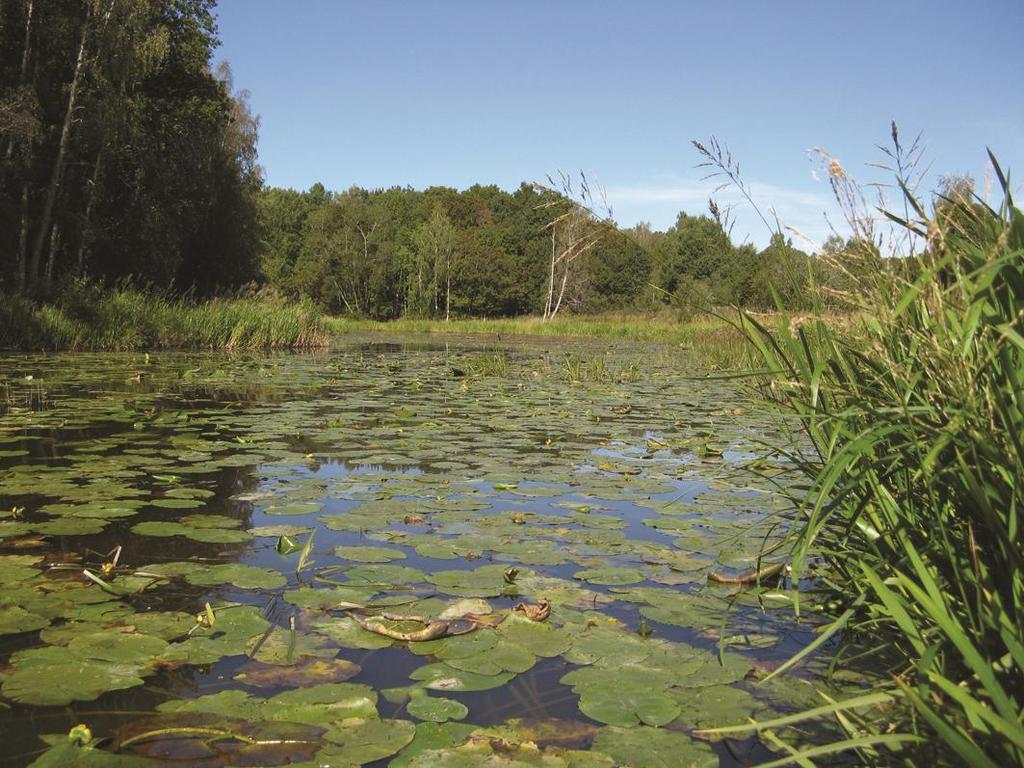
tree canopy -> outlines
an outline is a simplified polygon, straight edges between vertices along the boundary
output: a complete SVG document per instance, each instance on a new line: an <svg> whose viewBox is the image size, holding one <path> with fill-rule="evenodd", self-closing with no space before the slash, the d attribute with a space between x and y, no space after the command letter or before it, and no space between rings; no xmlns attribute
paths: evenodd
<svg viewBox="0 0 1024 768"><path fill-rule="evenodd" d="M245 91L235 91L229 66L211 64L218 39L212 0L0 0L0 290L46 298L66 279L121 281L212 296L251 282L268 285L287 298L313 300L323 311L382 319L405 315L441 318L639 309L712 303L770 307L778 296L792 308L801 305L810 281L825 274L816 260L779 238L762 250L733 243L716 216L683 214L663 233L644 225L625 230L593 212L586 178L577 185L563 173L561 189L526 183L511 191L480 183L460 191L450 187L330 190L318 182L306 191L265 187L256 154L258 124ZM964 219L964 204L949 202L946 209Z"/></svg>
<svg viewBox="0 0 1024 768"><path fill-rule="evenodd" d="M256 194L263 185L255 151L257 121L249 110L245 93L233 94L230 70L209 68L217 39L212 0L3 0L0 7L0 147L4 157L0 183L0 275L4 285L34 293L46 292L54 281L68 274L117 279L131 275L153 284L187 286L208 293L257 278Z"/></svg>

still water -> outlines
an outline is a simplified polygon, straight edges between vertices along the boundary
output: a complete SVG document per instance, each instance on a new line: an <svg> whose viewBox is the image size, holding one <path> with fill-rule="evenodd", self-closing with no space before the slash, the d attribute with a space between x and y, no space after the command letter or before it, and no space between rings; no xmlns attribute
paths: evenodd
<svg viewBox="0 0 1024 768"><path fill-rule="evenodd" d="M666 345L519 342L410 336L345 337L323 354L250 356L201 353L19 355L0 360L0 766L46 764L147 765L614 766L740 765L769 755L753 738L722 739L701 730L775 716L815 701L811 681L794 678L758 679L813 638L812 626L796 622L782 578L751 587L709 582L707 575L743 573L785 532L787 467L776 450L794 445L789 427L738 383L689 368L684 352ZM429 628L433 639L397 639Z"/></svg>

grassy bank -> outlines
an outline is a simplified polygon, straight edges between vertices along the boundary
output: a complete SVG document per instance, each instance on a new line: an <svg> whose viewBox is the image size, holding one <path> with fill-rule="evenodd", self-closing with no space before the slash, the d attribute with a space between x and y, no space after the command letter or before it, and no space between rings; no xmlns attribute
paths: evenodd
<svg viewBox="0 0 1024 768"><path fill-rule="evenodd" d="M334 318L328 319L328 327L336 334L357 331L405 331L426 333L485 334L506 338L529 337L574 338L596 338L627 341L654 341L679 345L693 354L695 364L715 368L736 368L751 365L755 362L751 349L740 332L734 327L716 317L702 316L686 320L679 320L664 314L607 314L587 316L563 316L547 322L537 316L500 319L461 319L449 321L422 319L404 319L380 322Z"/></svg>
<svg viewBox="0 0 1024 768"><path fill-rule="evenodd" d="M25 351L90 350L122 351L144 349L213 349L236 350L306 349L326 347L331 336L321 315L312 306L289 304L268 297L245 297L196 301L125 287L103 289L95 286L77 285L68 288L51 302L38 304L16 297L0 297L0 349Z"/></svg>
<svg viewBox="0 0 1024 768"><path fill-rule="evenodd" d="M829 751L855 750L862 764L966 765L991 767L1024 764L1024 442L1024 215L1013 206L1004 181L1005 202L998 212L971 198L939 200L930 216L923 202L909 198L907 208L918 215L904 225L929 236L928 250L906 262L907 270L863 270L862 311L867 323L853 332L839 332L818 320L769 330L752 318L745 327L769 369L779 372L769 392L802 419L817 451L795 458L810 490L793 499L799 511L794 521L794 580L816 561L819 593L803 599L835 619L822 638L843 636L836 667L842 670L850 653L868 654L884 679L867 698L863 694L822 709L846 728L849 738Z"/></svg>

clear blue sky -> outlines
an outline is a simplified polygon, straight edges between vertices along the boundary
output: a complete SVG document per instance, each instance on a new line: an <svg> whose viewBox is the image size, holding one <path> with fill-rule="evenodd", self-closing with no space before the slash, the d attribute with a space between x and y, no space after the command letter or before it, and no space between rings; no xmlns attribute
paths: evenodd
<svg viewBox="0 0 1024 768"><path fill-rule="evenodd" d="M854 176L869 182L881 175L864 164L881 159L874 145L888 141L890 119L896 119L906 139L922 131L936 173L972 173L983 187L987 145L1024 180L1024 60L1019 47L1024 25L1024 0L932 0L700 1L438 0L219 0L220 58L231 62L237 87L250 90L252 108L261 116L260 157L269 184L305 189L318 180L330 188L445 185L462 188L478 182L510 188L560 170L583 170L601 179L620 224L648 220L657 228L669 227L679 210L703 213L712 182L704 182L688 140L714 135L729 145L762 203L773 204L783 220L819 240L828 232L822 214L831 208L828 184L814 179L806 150L825 146ZM733 237L763 243L767 236L749 210L739 210Z"/></svg>

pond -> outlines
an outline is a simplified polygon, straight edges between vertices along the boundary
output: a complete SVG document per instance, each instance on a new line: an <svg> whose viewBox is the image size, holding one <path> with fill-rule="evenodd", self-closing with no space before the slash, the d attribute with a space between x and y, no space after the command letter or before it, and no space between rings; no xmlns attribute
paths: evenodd
<svg viewBox="0 0 1024 768"><path fill-rule="evenodd" d="M740 384L688 368L685 351L670 346L377 335L343 338L323 354L250 356L207 353L93 354L0 357L0 732L5 736L0 765L134 765L614 766L738 765L770 755L753 739L726 740L700 730L792 711L816 700L811 683L796 676L759 679L813 638L813 625L795 621L783 574L749 585L713 581L755 568L757 552L783 534L785 465L772 447L792 444L786 422L753 401Z"/></svg>

